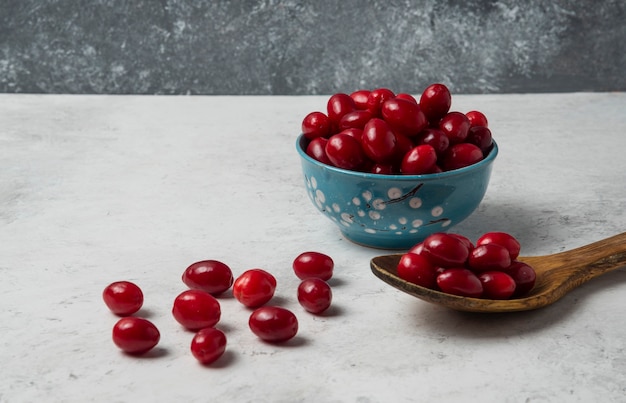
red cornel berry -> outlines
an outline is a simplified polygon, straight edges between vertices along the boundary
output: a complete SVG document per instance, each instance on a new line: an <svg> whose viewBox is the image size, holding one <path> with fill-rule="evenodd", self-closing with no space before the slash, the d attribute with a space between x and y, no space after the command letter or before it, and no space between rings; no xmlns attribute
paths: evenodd
<svg viewBox="0 0 626 403"><path fill-rule="evenodd" d="M357 170L365 164L367 158L359 140L347 133L341 132L330 137L325 147L326 154L329 160L337 167L349 170Z"/></svg>
<svg viewBox="0 0 626 403"><path fill-rule="evenodd" d="M427 127L428 122L426 117L417 103L405 99L393 98L384 102L381 109L382 116L386 122L397 131L402 134L410 137L418 135L421 131Z"/></svg>
<svg viewBox="0 0 626 403"><path fill-rule="evenodd" d="M488 127L488 121L486 117L482 112L474 110L475 111L470 111L466 113L466 115L470 122L470 126L473 127L481 126L484 127Z"/></svg>
<svg viewBox="0 0 626 403"><path fill-rule="evenodd" d="M358 90L350 94L350 96L353 100L357 109L360 110L366 110L367 108L367 103L369 95L371 91L361 89L363 90Z"/></svg>
<svg viewBox="0 0 626 403"><path fill-rule="evenodd" d="M256 308L268 302L273 297L277 283L275 277L267 271L260 269L250 269L241 274L235 281L233 287L233 296L243 305L250 308Z"/></svg>
<svg viewBox="0 0 626 403"><path fill-rule="evenodd" d="M146 353L157 345L160 339L160 334L155 325L146 319L135 317L128 317L120 319L114 326L112 333L112 338L115 345L128 354L138 355Z"/></svg>
<svg viewBox="0 0 626 403"><path fill-rule="evenodd" d="M516 287L515 280L507 273L500 271L487 271L477 275L482 285L483 289L482 297L490 299L509 299L514 294Z"/></svg>
<svg viewBox="0 0 626 403"><path fill-rule="evenodd" d="M178 295L173 303L172 313L174 317L181 325L190 330L198 330L207 327L211 327L219 322L221 315L221 308L219 302L210 294L200 290L187 290Z"/></svg>
<svg viewBox="0 0 626 403"><path fill-rule="evenodd" d="M190 348L192 355L201 363L205 365L211 364L222 356L225 352L227 341L225 334L221 330L210 327L208 328L203 328L196 333L192 340Z"/></svg>
<svg viewBox="0 0 626 403"><path fill-rule="evenodd" d="M469 119L462 113L458 112L449 112L439 121L439 129L446 134L450 141L450 144L456 144L463 143L466 139L469 131L470 125Z"/></svg>
<svg viewBox="0 0 626 403"><path fill-rule="evenodd" d="M306 154L318 161L328 165L332 165L332 163L328 157L325 149L329 139L319 137L312 140L308 145L306 150Z"/></svg>
<svg viewBox="0 0 626 403"><path fill-rule="evenodd" d="M366 105L368 111L369 110L373 117L381 117L381 112L382 106L386 101L395 97L395 95L393 91L387 88L378 88L373 90L369 93Z"/></svg>
<svg viewBox="0 0 626 403"><path fill-rule="evenodd" d="M501 232L491 232L483 234L477 241L476 246L481 245L494 244L499 245L507 249L510 255L510 259L516 259L519 255L521 246L518 240L511 235L507 233Z"/></svg>
<svg viewBox="0 0 626 403"><path fill-rule="evenodd" d="M330 131L331 125L328 116L321 112L310 112L304 119L302 123L302 132L308 139L312 139L320 137L328 137Z"/></svg>
<svg viewBox="0 0 626 403"><path fill-rule="evenodd" d="M229 289L233 282L233 277L231 269L225 264L219 261L213 260L204 260L192 264L185 270L182 276L182 280L186 285L192 289L199 289L215 296L220 294Z"/></svg>
<svg viewBox="0 0 626 403"><path fill-rule="evenodd" d="M309 278L302 281L298 287L297 292L297 297L300 304L306 311L316 314L322 313L330 307L332 300L332 291L329 285L324 281L318 278Z"/></svg>
<svg viewBox="0 0 626 403"><path fill-rule="evenodd" d="M115 314L121 316L125 316L130 315L138 311L143 306L144 297L140 288L134 283L127 281L117 281L105 287L102 295L105 303L110 310Z"/></svg>
<svg viewBox="0 0 626 403"><path fill-rule="evenodd" d="M468 260L468 264L471 269L476 272L479 272L495 270L506 270L511 264L511 256L509 252L505 247L495 244L483 244L475 247L471 252Z"/></svg>
<svg viewBox="0 0 626 403"><path fill-rule="evenodd" d="M483 292L483 288L482 284L476 275L471 271L462 267L457 268L444 269L443 272L437 276L437 284L442 291L451 294L467 297L480 298Z"/></svg>
<svg viewBox="0 0 626 403"><path fill-rule="evenodd" d="M388 124L382 119L375 118L368 121L366 125L364 126L361 138L361 146L367 157L368 157L375 162L380 163L389 161L394 155L396 143L396 136L391 130Z"/></svg>
<svg viewBox="0 0 626 403"><path fill-rule="evenodd" d="M424 255L413 253L406 253L401 258L397 268L398 275L405 280L423 287L430 288L434 288L436 284L436 280L437 276L436 271L437 267Z"/></svg>
<svg viewBox="0 0 626 403"><path fill-rule="evenodd" d="M349 95L341 93L338 93L331 96L327 103L327 107L328 117L331 123L338 126L340 119L346 114L355 110L356 106L353 99Z"/></svg>
<svg viewBox="0 0 626 403"><path fill-rule="evenodd" d="M295 336L298 330L298 321L295 315L287 309L275 306L265 306L257 309L252 313L249 319L249 326L252 332L264 341L276 343L287 341Z"/></svg>
<svg viewBox="0 0 626 403"><path fill-rule="evenodd" d="M469 255L469 250L466 244L460 238L444 233L435 233L425 238L423 242L423 254L434 264L441 267L454 267L463 266L466 262Z"/></svg>
<svg viewBox="0 0 626 403"><path fill-rule="evenodd" d="M325 281L329 280L333 276L334 262L330 256L319 252L311 251L301 253L295 258L292 264L293 271L298 278L302 280L309 278L318 278Z"/></svg>
<svg viewBox="0 0 626 403"><path fill-rule="evenodd" d="M424 174L431 173L436 166L437 156L435 149L432 146L424 144L425 145L419 145L411 149L404 157L401 164L401 172L405 174Z"/></svg>
<svg viewBox="0 0 626 403"><path fill-rule="evenodd" d="M437 122L447 114L451 106L452 97L449 90L444 84L436 83L428 86L421 95L419 102L422 108L423 112L431 123Z"/></svg>

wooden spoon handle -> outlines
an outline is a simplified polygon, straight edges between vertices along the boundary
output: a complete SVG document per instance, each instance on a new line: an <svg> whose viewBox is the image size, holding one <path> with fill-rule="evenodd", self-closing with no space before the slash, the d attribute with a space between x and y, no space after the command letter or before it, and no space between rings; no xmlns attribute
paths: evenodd
<svg viewBox="0 0 626 403"><path fill-rule="evenodd" d="M573 259L579 259L581 266L587 267L589 279L593 278L626 265L626 233L622 233L606 239L575 249L569 252Z"/></svg>
<svg viewBox="0 0 626 403"><path fill-rule="evenodd" d="M551 279L545 283L552 284L560 284L558 288L561 294L596 277L624 266L626 266L626 232L581 247L547 256L539 256L520 259L540 269L546 269L545 275Z"/></svg>
<svg viewBox="0 0 626 403"><path fill-rule="evenodd" d="M554 257L572 263L577 267L585 267L599 275L604 273L626 265L626 233L622 233L578 248L555 254Z"/></svg>

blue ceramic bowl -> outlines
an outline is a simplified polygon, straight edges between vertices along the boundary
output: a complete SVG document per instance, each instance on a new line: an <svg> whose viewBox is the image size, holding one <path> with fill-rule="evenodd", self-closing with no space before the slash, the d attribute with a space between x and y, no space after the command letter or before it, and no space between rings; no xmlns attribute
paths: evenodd
<svg viewBox="0 0 626 403"><path fill-rule="evenodd" d="M306 154L307 139L301 134L295 144L301 160L307 194L317 209L337 225L344 236L357 244L384 249L408 249L432 233L448 231L474 212L486 193L494 161L498 153L498 147L495 143L486 158L476 164L464 168L435 174L419 175L385 175L351 171L330 166L319 162Z"/></svg>

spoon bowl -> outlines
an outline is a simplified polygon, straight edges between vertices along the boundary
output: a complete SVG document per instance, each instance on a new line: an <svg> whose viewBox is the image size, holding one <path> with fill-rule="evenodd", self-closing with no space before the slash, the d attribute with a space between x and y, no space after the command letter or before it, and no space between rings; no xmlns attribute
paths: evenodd
<svg viewBox="0 0 626 403"><path fill-rule="evenodd" d="M404 280L398 276L396 269L402 254L383 255L373 258L370 263L372 272L383 281L398 289L425 301L461 311L491 313L533 310L547 306L557 301L573 289L598 276L626 266L626 232L603 240L567 251L543 256L520 257L516 259L531 265L536 273L536 282L534 288L523 298L504 300L497 300L463 297L426 288Z"/></svg>

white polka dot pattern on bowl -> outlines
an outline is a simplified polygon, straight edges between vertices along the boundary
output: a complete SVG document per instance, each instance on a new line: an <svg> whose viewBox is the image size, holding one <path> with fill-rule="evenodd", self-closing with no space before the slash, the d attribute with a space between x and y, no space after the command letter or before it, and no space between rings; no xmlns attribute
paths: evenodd
<svg viewBox="0 0 626 403"><path fill-rule="evenodd" d="M391 203L402 202L412 210L426 212L421 198L415 195L421 184L406 194L399 187L390 187L386 193L388 199L374 198L372 192L366 190L351 199L345 207L336 202L330 202L328 197L318 186L318 180L313 176L305 179L308 194L320 211L324 213L334 221L346 227L352 227L356 225L362 227L364 232L373 234L379 231L391 232L401 236L405 232L416 234L422 226L435 222L439 223L444 228L451 224L450 220L442 217L444 213L443 206L431 207L428 215L434 219L426 223L421 219L403 216L393 219L393 222L386 222L385 211ZM354 221L358 216L358 223Z"/></svg>

